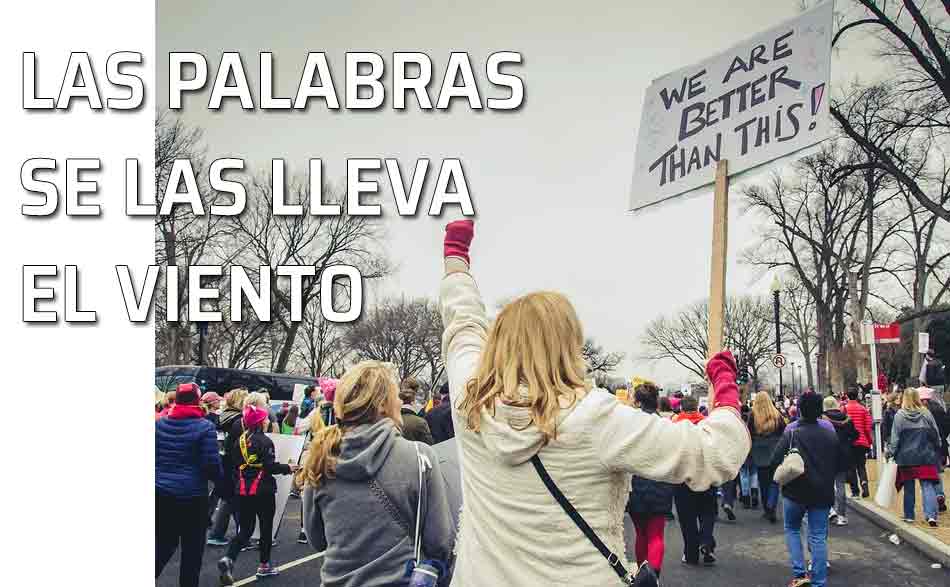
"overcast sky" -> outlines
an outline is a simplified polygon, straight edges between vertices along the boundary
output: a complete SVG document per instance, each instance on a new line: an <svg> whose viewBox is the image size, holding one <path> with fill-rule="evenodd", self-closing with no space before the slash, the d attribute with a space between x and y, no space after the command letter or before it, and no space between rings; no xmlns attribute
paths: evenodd
<svg viewBox="0 0 950 587"><path fill-rule="evenodd" d="M449 112L381 109L373 112L327 111L319 101L305 113L245 112L233 106L215 112L205 109L209 91L185 102L184 120L203 128L210 156L239 155L260 168L281 157L295 170L305 171L307 158L321 157L326 177L343 179L347 157L396 157L411 170L417 158L462 158L478 215L472 267L488 303L537 289L561 290L574 302L587 334L610 349L629 355L618 374L652 377L666 383L685 381L687 374L673 364L652 364L636 360L639 336L648 320L709 295L712 190L705 189L637 214L626 212L643 93L652 79L721 51L798 13L798 2L790 0L665 0L661 2L322 2L272 3L230 0L227 10L200 8L195 0L163 0L158 3L158 107L167 105L167 52L199 51L208 57L212 77L222 51L241 51L256 95L259 50L275 53L276 95L293 97L308 50L326 52L342 100L345 51L375 51L391 62L392 51L425 51L435 64L433 102L450 51L468 51L482 87L491 90L483 73L488 54L505 49L522 52L525 63L516 71L526 82L526 102L518 112L473 112L458 101ZM442 220L423 216L417 219L395 218L389 222L389 249L400 270L381 286L384 293L435 297L440 274ZM738 263L740 251L756 242L756 220L743 214L736 183L730 204L728 293L768 293L771 275L757 280L752 270ZM854 64L866 61L847 48L833 60L834 80L843 81L859 73ZM391 195L380 200L392 209ZM422 195L427 204L432 188Z"/></svg>

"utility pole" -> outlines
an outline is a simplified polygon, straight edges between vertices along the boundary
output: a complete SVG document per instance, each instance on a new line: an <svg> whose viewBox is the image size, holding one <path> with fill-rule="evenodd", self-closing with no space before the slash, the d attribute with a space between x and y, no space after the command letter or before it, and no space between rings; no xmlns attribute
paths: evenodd
<svg viewBox="0 0 950 587"><path fill-rule="evenodd" d="M775 338L776 352L777 356L781 354L780 316L780 304L781 282L776 274L771 288L773 293L774 305ZM782 370L780 367L779 372L779 394L784 396L783 387L783 381Z"/></svg>

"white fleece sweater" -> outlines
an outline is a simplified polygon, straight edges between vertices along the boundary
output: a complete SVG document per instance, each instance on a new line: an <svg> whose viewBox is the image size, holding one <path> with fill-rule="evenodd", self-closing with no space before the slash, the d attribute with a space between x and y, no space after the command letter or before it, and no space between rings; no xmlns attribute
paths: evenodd
<svg viewBox="0 0 950 587"><path fill-rule="evenodd" d="M523 430L514 430L507 422L526 422L527 410L498 403L494 417L483 412L480 434L469 430L455 408L465 395L465 384L475 372L490 324L474 278L468 273L451 273L441 282L440 301L444 324L443 351L448 373L456 434L461 454L463 490L462 516L456 549L457 561L451 587L490 587L617 586L623 583L546 490L529 460L537 452L556 484L605 543L617 554L623 554L622 520L632 475L673 483L686 483L697 491L735 478L750 449L750 437L736 411L717 408L699 425L656 418L620 403L604 390L593 390L570 410L563 410L556 440L541 449L542 437L533 426Z"/></svg>

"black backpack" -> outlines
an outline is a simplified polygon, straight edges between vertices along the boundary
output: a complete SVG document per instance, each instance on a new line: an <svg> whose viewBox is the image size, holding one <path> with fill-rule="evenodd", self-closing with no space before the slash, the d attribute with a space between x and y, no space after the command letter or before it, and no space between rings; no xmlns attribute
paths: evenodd
<svg viewBox="0 0 950 587"><path fill-rule="evenodd" d="M925 372L926 384L929 386L941 386L945 385L945 368L943 363L939 359L935 359L932 361L928 361Z"/></svg>

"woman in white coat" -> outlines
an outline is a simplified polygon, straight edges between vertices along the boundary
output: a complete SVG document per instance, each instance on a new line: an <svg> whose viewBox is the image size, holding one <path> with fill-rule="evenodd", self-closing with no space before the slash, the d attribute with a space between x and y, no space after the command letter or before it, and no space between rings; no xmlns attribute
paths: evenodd
<svg viewBox="0 0 950 587"><path fill-rule="evenodd" d="M622 584L620 577L550 494L530 460L536 453L555 484L609 549L623 557L623 517L632 475L703 490L735 478L750 449L750 438L740 416L735 361L729 352L717 354L706 367L715 391L709 416L698 425L678 424L643 413L620 403L606 391L588 388L582 354L583 334L574 310L565 297L553 292L532 293L507 304L491 325L470 267L469 248L475 228L471 220L451 222L446 228L444 251L446 273L440 287L440 305L444 324L443 349L449 379L453 418L462 461L463 504L452 587L563 585L605 586Z"/></svg>

